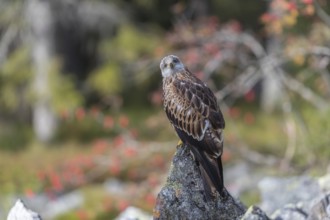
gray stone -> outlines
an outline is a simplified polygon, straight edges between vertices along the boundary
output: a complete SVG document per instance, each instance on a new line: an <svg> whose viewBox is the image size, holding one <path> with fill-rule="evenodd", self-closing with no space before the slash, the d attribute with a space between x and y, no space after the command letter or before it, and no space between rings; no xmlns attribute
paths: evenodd
<svg viewBox="0 0 330 220"><path fill-rule="evenodd" d="M242 203L233 198L225 188L223 195L218 194L214 200L210 201L205 200L206 195L205 194L202 179L196 163L192 157L187 146L180 146L177 150L172 162L171 169L165 185L161 190L157 198L157 203L153 213L154 219L160 220L177 219L192 219L196 220L201 219L221 219L225 220L240 219L246 210Z"/></svg>
<svg viewBox="0 0 330 220"><path fill-rule="evenodd" d="M24 205L23 201L19 199L20 200L17 200L15 204L11 209L9 212L7 219L8 220L41 220L41 218L39 214L29 209Z"/></svg>
<svg viewBox="0 0 330 220"><path fill-rule="evenodd" d="M237 163L224 169L225 183L226 188L230 192L232 196L237 197L238 197L243 193L248 191L255 190L256 186L261 179L262 178L260 174L260 173L253 171L250 164L246 162L241 162L241 161Z"/></svg>
<svg viewBox="0 0 330 220"><path fill-rule="evenodd" d="M79 207L84 203L84 197L82 193L78 190L76 190L58 197L54 200L48 201L48 203L47 203L42 211L40 211L41 215L46 219L52 219L59 215L63 214L69 211Z"/></svg>
<svg viewBox="0 0 330 220"><path fill-rule="evenodd" d="M284 207L275 211L271 218L277 220L306 220L308 216L308 215L305 210L300 207L299 205L289 204Z"/></svg>
<svg viewBox="0 0 330 220"><path fill-rule="evenodd" d="M326 220L330 220L330 192L326 193L328 194L323 195L319 198L315 199L311 202L311 206L310 213L308 219L309 220L319 219Z"/></svg>
<svg viewBox="0 0 330 220"><path fill-rule="evenodd" d="M287 204L295 204L299 203L302 210L306 211L309 207L309 203L315 198L322 195L322 191L318 181L310 177L304 176L299 177L292 177L284 178L268 177L263 179L258 185L261 192L261 198L262 202L259 207L264 210L268 215L274 212L274 211L283 207Z"/></svg>
<svg viewBox="0 0 330 220"><path fill-rule="evenodd" d="M152 216L138 208L131 206L129 207L127 207L119 216L114 219L116 220L151 220L152 218Z"/></svg>
<svg viewBox="0 0 330 220"><path fill-rule="evenodd" d="M255 206L251 206L246 212L242 218L240 219L243 220L270 220L269 218L264 211L262 211L259 207Z"/></svg>

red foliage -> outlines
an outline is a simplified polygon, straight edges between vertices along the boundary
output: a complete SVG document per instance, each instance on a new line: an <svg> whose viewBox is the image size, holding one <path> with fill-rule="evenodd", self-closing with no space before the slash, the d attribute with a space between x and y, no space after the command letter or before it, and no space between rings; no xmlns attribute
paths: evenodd
<svg viewBox="0 0 330 220"><path fill-rule="evenodd" d="M152 187L155 187L159 184L159 180L158 176L154 173L151 173L148 177L147 182L148 180L148 184Z"/></svg>
<svg viewBox="0 0 330 220"><path fill-rule="evenodd" d="M195 76L200 79L203 80L205 73L201 71L200 71L196 73Z"/></svg>
<svg viewBox="0 0 330 220"><path fill-rule="evenodd" d="M66 119L70 118L69 117L69 111L67 110L62 110L60 113L60 117L65 120Z"/></svg>
<svg viewBox="0 0 330 220"><path fill-rule="evenodd" d="M230 152L228 150L224 149L222 156L222 160L223 162L230 161L232 157L232 156Z"/></svg>
<svg viewBox="0 0 330 220"><path fill-rule="evenodd" d="M153 206L154 206L156 202L156 198L152 193L148 193L145 198L145 202L146 201L148 205Z"/></svg>
<svg viewBox="0 0 330 220"><path fill-rule="evenodd" d="M313 0L303 0L301 1L305 4L313 4Z"/></svg>
<svg viewBox="0 0 330 220"><path fill-rule="evenodd" d="M95 141L92 146L93 146L93 152L97 154L101 154L105 152L107 148L108 144L106 140L102 139L99 139Z"/></svg>
<svg viewBox="0 0 330 220"><path fill-rule="evenodd" d="M209 43L205 43L203 47L205 48L203 48L208 54L213 55L215 55L217 52L218 54L219 48L218 44L214 43L215 42L211 42Z"/></svg>
<svg viewBox="0 0 330 220"><path fill-rule="evenodd" d="M40 171L37 173L37 177L40 181L44 181L46 177L46 175L44 171Z"/></svg>
<svg viewBox="0 0 330 220"><path fill-rule="evenodd" d="M25 189L25 196L29 198L33 198L35 195L34 191L30 188L26 188L28 189Z"/></svg>
<svg viewBox="0 0 330 220"><path fill-rule="evenodd" d="M228 23L228 27L234 32L236 33L240 33L242 30L241 24L237 21L235 20L233 20Z"/></svg>
<svg viewBox="0 0 330 220"><path fill-rule="evenodd" d="M212 16L208 18L207 22L206 22L208 26L211 30L216 31L218 29L219 25L219 20L217 16Z"/></svg>
<svg viewBox="0 0 330 220"><path fill-rule="evenodd" d="M128 171L128 175L129 179L133 180L137 178L138 176L138 171L135 169L133 168Z"/></svg>
<svg viewBox="0 0 330 220"><path fill-rule="evenodd" d="M119 160L115 159L114 158L110 165L109 169L111 174L115 176L116 176L120 173L121 169L121 168Z"/></svg>
<svg viewBox="0 0 330 220"><path fill-rule="evenodd" d="M253 124L255 122L255 118L253 114L251 112L247 112L246 114L245 112L244 118L244 122L247 124Z"/></svg>
<svg viewBox="0 0 330 220"><path fill-rule="evenodd" d="M289 2L287 5L287 9L290 11L298 9L297 8L296 3L292 2Z"/></svg>
<svg viewBox="0 0 330 220"><path fill-rule="evenodd" d="M186 61L186 65L188 66L198 63L198 62L200 58L199 56L200 52L196 49L189 49L187 53L185 55L184 60Z"/></svg>
<svg viewBox="0 0 330 220"><path fill-rule="evenodd" d="M90 168L94 166L95 164L92 157L88 156L86 156L82 159L81 164L84 168Z"/></svg>
<svg viewBox="0 0 330 220"><path fill-rule="evenodd" d="M133 129L130 130L130 134L133 138L137 138L138 136L138 130L133 128Z"/></svg>
<svg viewBox="0 0 330 220"><path fill-rule="evenodd" d="M123 115L119 117L119 123L122 128L127 128L129 124L129 118L127 116Z"/></svg>
<svg viewBox="0 0 330 220"><path fill-rule="evenodd" d="M153 91L150 97L151 102L155 105L157 106L161 106L162 104L162 91L160 90L158 90L154 92Z"/></svg>
<svg viewBox="0 0 330 220"><path fill-rule="evenodd" d="M128 202L124 200L120 200L118 203L117 208L118 206L118 210L122 212L123 211L129 206L129 203Z"/></svg>
<svg viewBox="0 0 330 220"><path fill-rule="evenodd" d="M230 117L234 118L238 118L240 115L240 109L236 107L233 107L229 109L229 113Z"/></svg>
<svg viewBox="0 0 330 220"><path fill-rule="evenodd" d="M89 219L88 213L84 210L78 210L77 209L76 214L79 220L85 220Z"/></svg>
<svg viewBox="0 0 330 220"><path fill-rule="evenodd" d="M155 56L157 57L161 57L165 52L165 51L163 46L158 46L160 47L156 47L154 51Z"/></svg>
<svg viewBox="0 0 330 220"><path fill-rule="evenodd" d="M134 157L137 153L137 149L133 147L126 147L124 150L124 155L129 158Z"/></svg>
<svg viewBox="0 0 330 220"><path fill-rule="evenodd" d="M255 92L252 90L248 91L247 94L246 92L244 96L246 101L249 102L253 102L255 99Z"/></svg>
<svg viewBox="0 0 330 220"><path fill-rule="evenodd" d="M100 111L98 107L95 106L90 109L90 114L94 117L96 117L100 115Z"/></svg>
<svg viewBox="0 0 330 220"><path fill-rule="evenodd" d="M75 113L77 120L83 120L84 119L86 114L85 115L85 110L82 108L78 108Z"/></svg>
<svg viewBox="0 0 330 220"><path fill-rule="evenodd" d="M277 19L277 18L278 17L273 14L269 13L265 13L261 16L260 20L264 23L268 23Z"/></svg>
<svg viewBox="0 0 330 220"><path fill-rule="evenodd" d="M72 181L72 173L71 172L66 170L66 172L65 170L62 174L62 177L64 182L69 183Z"/></svg>
<svg viewBox="0 0 330 220"><path fill-rule="evenodd" d="M124 138L120 135L119 135L115 137L113 141L114 142L114 146L117 147L118 147L124 143Z"/></svg>
<svg viewBox="0 0 330 220"><path fill-rule="evenodd" d="M165 161L162 155L158 154L156 155L154 155L151 160L151 165L154 166L159 167L163 167L165 163Z"/></svg>
<svg viewBox="0 0 330 220"><path fill-rule="evenodd" d="M114 125L114 121L112 117L110 116L106 116L104 119L103 124L104 128L109 129L113 128Z"/></svg>
<svg viewBox="0 0 330 220"><path fill-rule="evenodd" d="M114 206L113 207L113 202L111 198L108 197L104 199L102 203L105 210L105 211L109 211L113 210Z"/></svg>
<svg viewBox="0 0 330 220"><path fill-rule="evenodd" d="M61 191L63 188L63 186L60 178L59 175L54 172L51 172L49 176L52 188L57 191Z"/></svg>

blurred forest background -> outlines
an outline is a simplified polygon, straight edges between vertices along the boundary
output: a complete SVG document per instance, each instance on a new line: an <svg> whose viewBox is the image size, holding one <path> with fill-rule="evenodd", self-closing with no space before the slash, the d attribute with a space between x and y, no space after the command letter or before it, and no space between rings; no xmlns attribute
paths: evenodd
<svg viewBox="0 0 330 220"><path fill-rule="evenodd" d="M113 219L128 206L135 206L151 214L158 193L165 180L178 139L166 118L162 108L162 80L158 64L162 57L169 54L177 54L191 71L208 84L215 93L226 120L224 161L226 186L235 196L239 196L247 205L259 202L252 176L268 174L275 175L296 175L306 173L310 175L321 175L329 171L330 143L330 112L329 108L330 90L330 3L325 0L203 0L177 0L163 1L141 0L0 0L0 219L4 217L18 196L29 203L29 207L39 212L46 219ZM243 175L250 177L242 179Z"/></svg>

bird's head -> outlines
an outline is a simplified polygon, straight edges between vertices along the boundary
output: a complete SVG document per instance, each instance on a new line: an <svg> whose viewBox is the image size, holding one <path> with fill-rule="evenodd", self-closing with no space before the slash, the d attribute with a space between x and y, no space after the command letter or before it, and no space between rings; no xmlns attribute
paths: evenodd
<svg viewBox="0 0 330 220"><path fill-rule="evenodd" d="M183 64L177 56L173 55L168 55L161 60L160 67L163 78L168 77L176 73L176 72L184 70L185 68Z"/></svg>

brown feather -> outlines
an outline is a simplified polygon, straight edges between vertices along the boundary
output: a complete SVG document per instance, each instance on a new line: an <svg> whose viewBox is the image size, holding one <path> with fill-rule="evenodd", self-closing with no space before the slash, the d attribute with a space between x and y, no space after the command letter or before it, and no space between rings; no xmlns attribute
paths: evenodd
<svg viewBox="0 0 330 220"><path fill-rule="evenodd" d="M216 98L210 89L200 80L193 75L186 69L175 73L163 78L163 87L164 109L171 123L174 127L182 141L189 144L193 153L201 164L200 169L207 194L217 189L221 194L223 183L221 156L223 149L223 137L222 131L226 125L222 114L218 106Z"/></svg>
<svg viewBox="0 0 330 220"><path fill-rule="evenodd" d="M204 124L207 118L215 129L223 129L225 125L222 114L217 104L216 99L211 90L197 78L187 71L182 71L170 77L164 78L163 86L164 88L164 108L172 124L195 138L199 139L203 136ZM195 129L192 130L188 128L188 124ZM191 115L193 115L195 119L191 120ZM181 120L185 122L183 124Z"/></svg>

